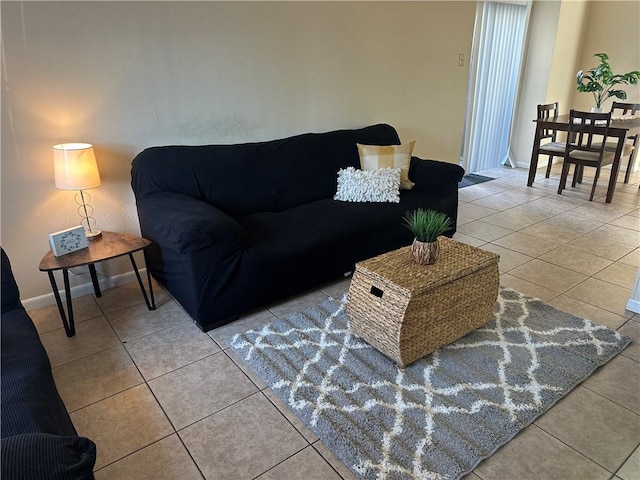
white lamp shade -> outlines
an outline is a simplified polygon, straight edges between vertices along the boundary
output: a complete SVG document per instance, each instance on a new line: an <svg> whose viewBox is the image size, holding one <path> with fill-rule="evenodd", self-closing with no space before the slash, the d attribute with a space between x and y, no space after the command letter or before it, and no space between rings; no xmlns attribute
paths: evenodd
<svg viewBox="0 0 640 480"><path fill-rule="evenodd" d="M67 143L53 146L55 184L57 188L67 190L84 190L94 188L101 185L101 181L93 148L91 144L81 143Z"/></svg>

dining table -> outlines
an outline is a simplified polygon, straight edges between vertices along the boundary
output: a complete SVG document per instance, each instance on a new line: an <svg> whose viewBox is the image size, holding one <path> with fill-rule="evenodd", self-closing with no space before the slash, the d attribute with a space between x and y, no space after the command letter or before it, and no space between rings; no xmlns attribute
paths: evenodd
<svg viewBox="0 0 640 480"><path fill-rule="evenodd" d="M597 127L593 130L598 134L607 134L607 139L617 139L617 146L614 159L612 164L606 198L606 203L611 203L615 191L625 140L628 135L630 130L634 130L640 128L640 117L612 117L608 131L605 126ZM534 182L538 162L540 142L544 130L568 131L570 118L569 114L565 114L545 119L537 119L533 121L536 123L535 135L529 169L527 186L532 186Z"/></svg>

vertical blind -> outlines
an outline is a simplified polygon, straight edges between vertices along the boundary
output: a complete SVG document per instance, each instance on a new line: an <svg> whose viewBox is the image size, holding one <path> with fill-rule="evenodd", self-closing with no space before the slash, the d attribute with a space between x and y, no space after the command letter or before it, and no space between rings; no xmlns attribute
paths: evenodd
<svg viewBox="0 0 640 480"><path fill-rule="evenodd" d="M496 167L508 160L509 140L517 89L527 16L527 8L525 4L494 2L483 2L481 19L475 23L481 28L476 37L478 43L475 79L470 90L471 101L469 105L468 140L465 163L468 172L478 172Z"/></svg>

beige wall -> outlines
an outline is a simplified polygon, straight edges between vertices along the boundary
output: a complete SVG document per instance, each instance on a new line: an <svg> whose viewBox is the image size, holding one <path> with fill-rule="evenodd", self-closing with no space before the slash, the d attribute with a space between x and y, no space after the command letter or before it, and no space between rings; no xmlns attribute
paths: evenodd
<svg viewBox="0 0 640 480"><path fill-rule="evenodd" d="M598 64L599 59L592 54L603 52L609 54L609 62L614 73L623 74L633 70L640 70L640 1L594 1L588 2L587 15L587 22L582 39L582 44L576 71L580 69L586 70ZM586 93L578 93L574 89L573 108L587 110L594 105L593 95ZM640 102L640 85L634 86L621 86L627 93L629 102ZM614 99L608 99L603 105L604 110L608 111Z"/></svg>
<svg viewBox="0 0 640 480"><path fill-rule="evenodd" d="M552 69L550 61L554 47L555 37L554 33L557 25L560 7L560 2L535 1L531 8L527 37L522 78L521 78L514 116L514 122L510 142L510 151L511 159L519 166L527 166L530 160L532 141L535 131L535 126L532 120L536 114L536 106L544 96Z"/></svg>
<svg viewBox="0 0 640 480"><path fill-rule="evenodd" d="M579 67L579 59L583 42L583 38L587 23L587 1L562 1L560 7L555 45L553 52L550 75L545 98L543 103L549 103L558 102L560 113L565 114L575 105L574 98L576 91L576 84L575 77Z"/></svg>
<svg viewBox="0 0 640 480"><path fill-rule="evenodd" d="M104 184L91 192L99 228L139 233L134 201L130 186L130 162L137 152L150 145L224 143L265 140L308 131L322 131L386 122L396 126L403 141L417 139L416 154L457 163L462 133L468 66L458 67L458 53L469 59L476 2L39 2L2 2L3 71L2 84L2 244L10 254L23 299L45 295L50 291L46 276L36 269L48 247L46 234L78 223L72 194L54 188L51 145L61 142L77 141L94 143ZM109 277L129 270L125 262L111 262L103 273ZM89 282L85 274L72 277L74 285Z"/></svg>
<svg viewBox="0 0 640 480"><path fill-rule="evenodd" d="M533 121L536 115L536 104L559 102L560 113L567 113L573 103L575 88L575 75L578 55L580 51L582 32L586 23L587 0L573 0L569 1L534 1L532 8L528 33L524 73L521 83L510 146L512 157L518 167L529 168L532 145L535 132L535 125ZM549 157L541 157L539 165L543 165Z"/></svg>
<svg viewBox="0 0 640 480"><path fill-rule="evenodd" d="M532 121L535 117L537 104L559 101L560 113L568 113L571 108L589 110L593 103L593 95L577 92L575 78L577 71L595 66L599 60L592 54L602 52L608 53L614 74L640 69L640 1L613 1L565 0L561 1L535 1L532 10L524 75L518 101L513 133L510 146L514 159L519 167L528 168L534 134L534 125ZM623 86L629 97L628 101L640 102L640 86ZM608 99L604 105L605 110L609 110L612 100ZM541 164L547 157L540 157Z"/></svg>

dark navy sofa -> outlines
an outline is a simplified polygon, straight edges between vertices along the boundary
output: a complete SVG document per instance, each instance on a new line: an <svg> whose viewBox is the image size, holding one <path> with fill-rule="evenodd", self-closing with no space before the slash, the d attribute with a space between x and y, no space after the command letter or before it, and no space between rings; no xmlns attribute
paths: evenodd
<svg viewBox="0 0 640 480"><path fill-rule="evenodd" d="M403 212L420 207L438 210L450 216L455 225L458 201L458 184L464 172L458 165L412 157L409 175L415 186L411 191L401 191L400 203L352 203L333 200L337 185L337 173L340 168L361 166L356 144L389 145L401 144L396 130L389 125L380 124L359 129L307 134L271 141L231 145L151 147L138 154L132 163L132 182L142 235L153 242L147 253L147 264L152 274L188 312L200 328L206 331L229 322L242 313L339 277L353 269L355 262L410 244L414 237L402 222Z"/></svg>
<svg viewBox="0 0 640 480"><path fill-rule="evenodd" d="M0 383L1 399L0 447L1 451L1 478L9 480L74 480L93 479L93 469L96 459L96 446L91 440L78 436L55 385L48 357L32 321L20 302L18 288L12 273L10 263L5 251L1 249L1 301L2 305L0 333L1 339Z"/></svg>

